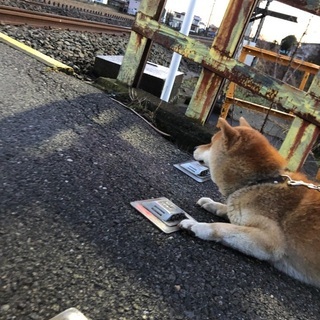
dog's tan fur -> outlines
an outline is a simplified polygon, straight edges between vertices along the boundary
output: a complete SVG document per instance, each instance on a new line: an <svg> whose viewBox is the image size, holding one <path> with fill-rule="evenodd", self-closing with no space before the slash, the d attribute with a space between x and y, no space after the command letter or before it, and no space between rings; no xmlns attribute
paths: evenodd
<svg viewBox="0 0 320 320"><path fill-rule="evenodd" d="M227 219L231 223L200 223L190 220L183 220L180 224L180 228L192 231L198 238L217 241L259 259L268 261L281 270L295 278L310 284L320 287L320 192L303 186L288 186L286 181L276 183L272 181L284 174L288 175L294 180L301 180L309 182L305 176L299 173L289 173L285 171L286 161L268 141L265 137L251 127L242 117L239 126L233 128L223 119L219 119L219 124L221 131L214 135L210 144L199 146L194 153L194 159L203 161L209 166L212 179L217 185L221 193L228 198L225 205L214 201L209 198L201 198L197 203L208 211Z"/></svg>

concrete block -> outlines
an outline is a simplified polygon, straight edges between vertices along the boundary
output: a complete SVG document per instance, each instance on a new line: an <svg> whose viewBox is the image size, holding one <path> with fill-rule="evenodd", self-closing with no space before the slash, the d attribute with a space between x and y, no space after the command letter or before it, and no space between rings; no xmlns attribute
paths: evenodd
<svg viewBox="0 0 320 320"><path fill-rule="evenodd" d="M141 81L139 88L156 96L160 98L164 84L169 72L169 68L156 64L149 62L147 62ZM123 56L112 56L98 55L95 60L94 69L94 74L97 76L106 77L115 79L118 75L123 58ZM174 85L170 96L170 100L177 96L179 88L181 85L183 78L183 72L177 71L176 73Z"/></svg>

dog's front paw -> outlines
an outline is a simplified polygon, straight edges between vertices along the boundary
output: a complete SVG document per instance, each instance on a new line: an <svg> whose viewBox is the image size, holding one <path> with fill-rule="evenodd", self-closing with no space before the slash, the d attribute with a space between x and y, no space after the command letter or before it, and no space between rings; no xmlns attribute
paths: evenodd
<svg viewBox="0 0 320 320"><path fill-rule="evenodd" d="M179 223L179 227L182 229L188 230L191 231L192 227L193 226L198 223L194 220L189 219L185 219L183 220Z"/></svg>
<svg viewBox="0 0 320 320"><path fill-rule="evenodd" d="M215 201L211 199L206 197L202 197L197 201L197 205L201 206L201 207L207 211L216 215L227 219L227 207L226 205Z"/></svg>
<svg viewBox="0 0 320 320"><path fill-rule="evenodd" d="M194 220L188 219L184 220L182 220L179 225L180 228L195 236L205 240L212 240L211 233L211 225L213 224L205 223L200 223Z"/></svg>
<svg viewBox="0 0 320 320"><path fill-rule="evenodd" d="M202 207L206 205L207 204L214 203L214 201L210 198L207 197L203 197L199 199L196 204Z"/></svg>

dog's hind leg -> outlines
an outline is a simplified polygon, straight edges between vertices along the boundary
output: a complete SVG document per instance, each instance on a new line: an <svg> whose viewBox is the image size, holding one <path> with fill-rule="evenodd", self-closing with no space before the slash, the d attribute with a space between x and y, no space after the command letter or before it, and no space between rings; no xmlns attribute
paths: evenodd
<svg viewBox="0 0 320 320"><path fill-rule="evenodd" d="M207 197L202 197L197 201L197 205L198 205L205 209L205 210L218 216L224 218L228 220L227 211L227 205L217 202Z"/></svg>
<svg viewBox="0 0 320 320"><path fill-rule="evenodd" d="M214 240L248 255L255 257L261 260L275 261L280 260L284 253L284 240L281 235L281 233L276 224L270 224L269 228L262 229L255 227L242 226L226 223L201 223L191 220L184 220L179 223L181 228L190 231L198 237L204 240Z"/></svg>

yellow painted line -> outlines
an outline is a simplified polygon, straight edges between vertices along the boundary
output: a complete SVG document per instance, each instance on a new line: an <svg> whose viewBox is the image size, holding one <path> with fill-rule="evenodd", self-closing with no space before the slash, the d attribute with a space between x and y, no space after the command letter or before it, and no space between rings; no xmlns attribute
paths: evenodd
<svg viewBox="0 0 320 320"><path fill-rule="evenodd" d="M74 72L73 68L62 63L36 50L28 46L23 43L16 40L0 32L0 41L1 41L25 53L43 63L54 69L63 71L68 73L72 73Z"/></svg>

